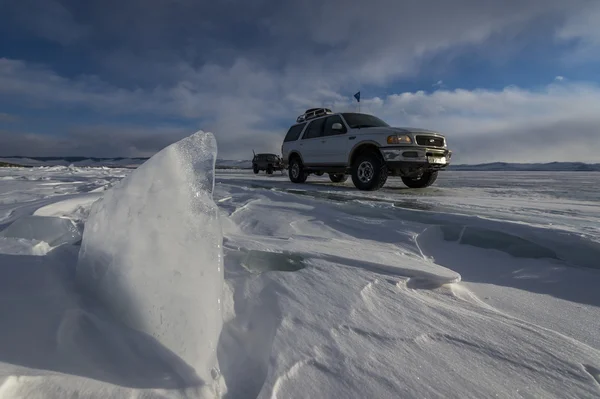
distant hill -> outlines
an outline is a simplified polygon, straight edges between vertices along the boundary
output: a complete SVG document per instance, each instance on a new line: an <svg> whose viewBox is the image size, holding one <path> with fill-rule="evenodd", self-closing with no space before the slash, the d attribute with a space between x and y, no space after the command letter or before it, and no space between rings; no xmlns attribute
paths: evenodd
<svg viewBox="0 0 600 399"><path fill-rule="evenodd" d="M219 169L252 169L252 161L250 160L231 160L217 159L216 164L216 168Z"/></svg>
<svg viewBox="0 0 600 399"><path fill-rule="evenodd" d="M496 163L477 164L471 165L467 164L459 165L451 165L447 170L466 171L563 171L596 172L600 171L600 164L589 164L578 162L563 162L541 163L514 163L494 162Z"/></svg>
<svg viewBox="0 0 600 399"><path fill-rule="evenodd" d="M11 157L0 157L0 166L18 166L33 167L56 166L99 167L135 168L145 162L148 158L101 158L79 157L29 157L13 156ZM527 163L514 163L494 162L496 163L476 164L453 164L447 169L458 171L562 171L585 172L600 172L600 164L590 164L578 162ZM217 159L216 164L216 169L252 169L252 160L235 160Z"/></svg>
<svg viewBox="0 0 600 399"><path fill-rule="evenodd" d="M16 164L4 162L0 161L0 167L19 167L21 166Z"/></svg>
<svg viewBox="0 0 600 399"><path fill-rule="evenodd" d="M0 166L44 167L57 166L67 166L72 165L78 167L104 167L127 168L136 168L150 158L125 158L119 157L115 158L77 157L33 157L11 156L9 157L0 157ZM252 162L249 160L229 160L217 159L216 165L217 169L252 169Z"/></svg>
<svg viewBox="0 0 600 399"><path fill-rule="evenodd" d="M13 156L11 157L0 157L0 162L27 167L40 167L63 166L67 166L71 165L79 167L109 167L132 168L138 167L149 158L100 158L78 157L27 157Z"/></svg>

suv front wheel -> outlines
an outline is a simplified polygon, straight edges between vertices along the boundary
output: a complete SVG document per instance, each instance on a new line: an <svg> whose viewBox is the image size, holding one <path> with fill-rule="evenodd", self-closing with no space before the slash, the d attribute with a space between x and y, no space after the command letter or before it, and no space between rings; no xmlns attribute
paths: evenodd
<svg viewBox="0 0 600 399"><path fill-rule="evenodd" d="M410 188L425 188L431 186L436 180L438 176L438 171L427 171L419 176L409 177L402 177L402 180L405 185Z"/></svg>
<svg viewBox="0 0 600 399"><path fill-rule="evenodd" d="M292 182L297 183L304 183L308 177L308 173L304 169L301 160L296 156L290 160L289 169L289 177Z"/></svg>
<svg viewBox="0 0 600 399"><path fill-rule="evenodd" d="M379 190L384 185L387 180L388 174L388 170L386 164L379 154L372 152L368 152L359 155L352 166L352 179L355 186L358 190L371 191Z"/></svg>

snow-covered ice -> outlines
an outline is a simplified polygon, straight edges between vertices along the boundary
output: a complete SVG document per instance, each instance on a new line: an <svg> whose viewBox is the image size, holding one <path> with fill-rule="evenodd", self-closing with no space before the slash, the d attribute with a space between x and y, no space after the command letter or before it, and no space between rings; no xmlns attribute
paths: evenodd
<svg viewBox="0 0 600 399"><path fill-rule="evenodd" d="M224 215L226 282L233 295L233 314L223 328L221 366L226 380L242 375L248 380L228 386L237 396L278 397L594 397L600 395L594 372L600 360L599 313L598 226L600 191L593 190L600 182L600 175L518 174L497 179L496 173L444 173L437 186L427 190L409 190L396 183L377 193L359 193L348 184L332 185L324 178L311 178L310 184L294 185L281 176L263 177L235 172L220 174L216 194ZM261 256L259 279L247 277L249 251L280 255ZM575 178L580 184L580 198L561 190ZM540 182L541 195L528 187L535 181L552 177L553 186ZM291 263L304 265L300 271L264 273L264 269L287 270ZM226 347L249 355L229 361ZM549 212L558 207L569 208L571 219L564 214ZM478 204L473 210L462 202Z"/></svg>
<svg viewBox="0 0 600 399"><path fill-rule="evenodd" d="M600 398L600 188L600 174L580 172L444 172L434 187L413 191L392 178L379 193L360 193L349 184L331 184L326 177L310 177L307 184L295 185L282 175L255 175L250 171L218 171L210 204L218 206L223 252L224 280L220 296L222 327L217 341L215 371L225 398L388 398L395 397L460 398ZM140 301L134 303L119 296L98 303L75 283L75 267L80 249L78 243L61 245L38 257L4 250L8 244L0 241L0 397L195 397L204 392L186 385L187 378L208 373L174 347L113 317L118 309L147 309L155 301L178 300L186 287L202 298L213 297L205 280L189 277L187 265L200 266L213 257L195 247L202 232L214 239L213 219L184 200L191 189L180 165L165 155L158 171L154 160L136 171L115 169L65 167L0 170L0 230L29 215L69 218L91 238L94 221L106 224L93 240L97 250L116 256L123 268L141 274L128 282ZM188 280L182 287L160 273L180 271ZM166 330L194 342L206 342L186 331ZM137 319L152 321L156 313L151 310ZM207 308L197 306L191 322ZM154 287L159 297L151 297L148 288Z"/></svg>

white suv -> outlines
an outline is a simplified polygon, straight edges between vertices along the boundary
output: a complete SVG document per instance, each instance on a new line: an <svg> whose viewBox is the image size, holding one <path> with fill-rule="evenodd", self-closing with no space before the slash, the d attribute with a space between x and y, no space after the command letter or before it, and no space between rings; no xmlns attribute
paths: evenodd
<svg viewBox="0 0 600 399"><path fill-rule="evenodd" d="M318 175L328 173L332 182L345 182L350 173L354 184L359 190L379 190L385 183L388 176L400 176L404 184L411 188L422 188L430 186L437 179L438 171L449 165L452 152L448 150L445 137L434 131L411 128L394 128L375 116L362 113L332 113L328 108L313 108L297 118L297 123L290 127L285 137L282 147L283 160L289 170L289 177L292 182L303 183L311 173Z"/></svg>

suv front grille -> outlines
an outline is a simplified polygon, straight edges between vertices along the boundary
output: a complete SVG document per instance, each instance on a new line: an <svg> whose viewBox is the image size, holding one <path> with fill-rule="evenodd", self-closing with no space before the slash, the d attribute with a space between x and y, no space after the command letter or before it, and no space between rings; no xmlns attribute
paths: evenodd
<svg viewBox="0 0 600 399"><path fill-rule="evenodd" d="M435 136L416 135L416 141L418 145L434 147L444 147L444 138Z"/></svg>

